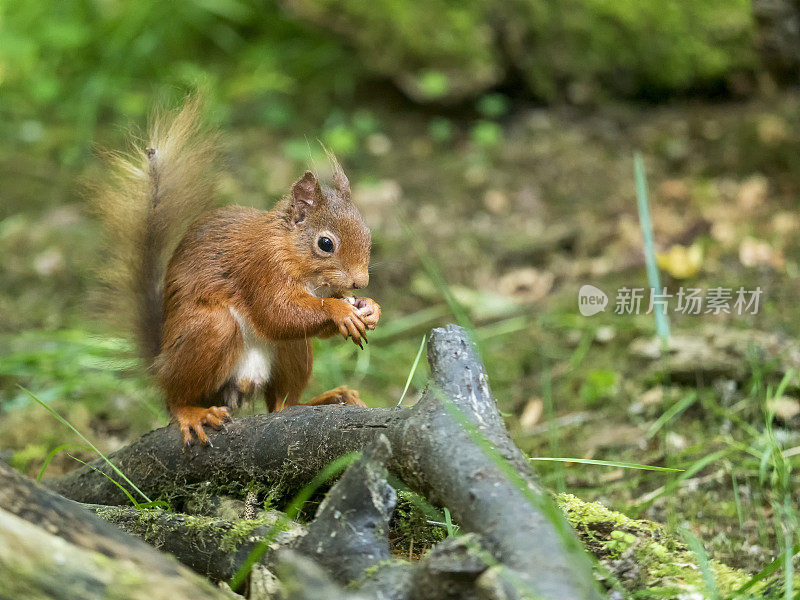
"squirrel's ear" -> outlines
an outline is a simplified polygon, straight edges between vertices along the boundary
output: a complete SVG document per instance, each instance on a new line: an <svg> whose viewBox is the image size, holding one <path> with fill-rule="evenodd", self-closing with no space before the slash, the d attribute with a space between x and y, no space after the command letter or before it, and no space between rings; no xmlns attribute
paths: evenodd
<svg viewBox="0 0 800 600"><path fill-rule="evenodd" d="M291 209L291 221L293 226L303 222L305 219L309 210L316 204L321 197L321 192L318 181L312 172L306 171L304 175L298 181L293 184L291 192L292 196Z"/></svg>

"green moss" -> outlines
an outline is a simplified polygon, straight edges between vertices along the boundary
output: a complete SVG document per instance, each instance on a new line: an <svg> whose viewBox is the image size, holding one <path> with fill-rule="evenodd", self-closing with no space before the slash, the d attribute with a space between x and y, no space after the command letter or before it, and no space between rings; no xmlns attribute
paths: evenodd
<svg viewBox="0 0 800 600"><path fill-rule="evenodd" d="M644 520L637 520L593 502L585 502L569 494L559 494L555 499L570 523L591 551L617 576L621 570L627 573L619 579L632 590L646 590L646 595L641 597L662 597L666 590L670 592L705 591L705 584L695 556L679 541L669 534L662 525ZM711 559L710 564L719 593L727 595L749 581L750 575ZM751 591L757 593L764 585L755 586Z"/></svg>
<svg viewBox="0 0 800 600"><path fill-rule="evenodd" d="M602 89L627 95L689 89L724 80L728 75L753 67L756 62L752 41L754 30L749 0L709 0L705 2L687 2L679 0L667 0L660 2L642 2L638 0L572 0L550 4L539 0L518 0L510 4L520 17L510 25L519 34L512 50L532 91L545 98L562 96L565 88L576 84L584 88L577 95L593 97Z"/></svg>
<svg viewBox="0 0 800 600"><path fill-rule="evenodd" d="M636 537L632 534L623 531L615 530L610 533L610 539L605 543L609 551L619 556L631 547L636 541Z"/></svg>
<svg viewBox="0 0 800 600"><path fill-rule="evenodd" d="M233 521L231 527L227 529L220 539L220 546L223 550L230 551L235 549L239 546L258 529L262 527L269 527L273 525L277 522L277 513L262 516L255 519L240 519Z"/></svg>
<svg viewBox="0 0 800 600"><path fill-rule="evenodd" d="M264 482L253 480L245 482L236 481L226 482L224 475L214 477L214 482L208 481L191 484L174 482L168 487L162 488L156 495L156 499L165 501L173 507L186 513L205 515L211 515L215 514L220 498L224 497L241 500L245 500L249 492L253 492L260 498L265 498L264 508L270 508L277 504L277 500L285 496L285 490L279 485L270 485Z"/></svg>
<svg viewBox="0 0 800 600"><path fill-rule="evenodd" d="M353 583L360 583L364 580L372 577L376 575L380 569L384 568L395 567L398 563L398 561L403 564L411 564L410 562L400 559L393 558L391 559L383 560L376 564L365 569L360 579ZM357 588L357 585L353 586Z"/></svg>
<svg viewBox="0 0 800 600"><path fill-rule="evenodd" d="M573 527L584 536L601 543L605 543L610 539L611 533L615 532L632 534L638 537L646 536L654 540L662 540L664 536L663 526L648 521L632 519L621 513L613 511L598 503L585 502L570 494L560 494L555 498L558 504Z"/></svg>
<svg viewBox="0 0 800 600"><path fill-rule="evenodd" d="M167 513L161 509L140 510L136 522L131 522L129 508L108 507L97 511L98 516L110 522L120 525L129 532L143 539L150 544L158 548L164 545L165 538L179 532L183 535L194 535L204 540L212 539L217 540L221 549L227 552L234 551L260 528L272 526L277 520L278 512L265 513L254 519L237 519L230 521L216 517ZM172 519L163 519L168 515Z"/></svg>
<svg viewBox="0 0 800 600"><path fill-rule="evenodd" d="M390 525L392 542L394 547L401 551L407 551L411 544L419 550L432 545L446 538L447 532L445 527L433 525L427 521L441 519L432 510L428 513L417 495L412 492L398 491L396 507Z"/></svg>
<svg viewBox="0 0 800 600"><path fill-rule="evenodd" d="M291 6L302 18L326 28L333 28L357 49L358 57L371 70L391 77L412 96L424 101L436 101L472 95L497 83L504 73L499 54L493 42L494 35L486 20L489 6L485 0L469 0L455 4L442 0L433 0L424 6L408 0L379 0L367 4L358 0L295 0Z"/></svg>

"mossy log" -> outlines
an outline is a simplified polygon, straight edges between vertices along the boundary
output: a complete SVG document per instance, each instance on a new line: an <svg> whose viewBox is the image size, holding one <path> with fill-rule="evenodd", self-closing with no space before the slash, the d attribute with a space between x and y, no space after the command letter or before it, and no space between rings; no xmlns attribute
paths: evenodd
<svg viewBox="0 0 800 600"><path fill-rule="evenodd" d="M229 520L221 518L169 512L159 508L142 510L131 506L84 505L102 519L143 540L160 550L170 554L195 571L216 582L229 581L239 569L253 550L264 540L269 540L274 549L282 548L306 532L299 524L293 523L272 535L272 528L279 522L280 514L274 511L264 513L253 519L244 518Z"/></svg>
<svg viewBox="0 0 800 600"><path fill-rule="evenodd" d="M48 533L41 528L0 508L0 598L35 600L45 599L70 600L81 598L114 598L134 600L173 600L177 598L191 598L199 600L224 600L232 597L198 576L168 576L161 570L149 570L136 563L112 559L102 553L80 547ZM162 560L169 561L170 557L162 556Z"/></svg>
<svg viewBox="0 0 800 600"><path fill-rule="evenodd" d="M72 600L76 598L123 598L149 600L173 598L224 599L227 595L170 557L98 518L82 506L38 486L0 461L0 598L37 600L41 598Z"/></svg>
<svg viewBox="0 0 800 600"><path fill-rule="evenodd" d="M600 598L588 559L560 513L552 509L548 494L539 487L529 464L507 435L490 389L484 368L465 330L455 326L433 330L428 342L428 358L433 379L418 403L413 408L379 409L334 406L294 407L276 413L236 419L223 431L209 433L213 446L183 448L177 428L167 427L152 432L108 457L141 489L152 497L174 495L182 486L209 481L219 486L245 485L280 486L287 492L302 487L334 459L374 444L379 434L385 435L394 451L387 465L389 471L436 504L447 506L463 531L477 533L490 556L532 595L542 598ZM46 483L54 490L77 501L104 504L121 504L127 500L108 477L114 477L106 463L99 461Z"/></svg>

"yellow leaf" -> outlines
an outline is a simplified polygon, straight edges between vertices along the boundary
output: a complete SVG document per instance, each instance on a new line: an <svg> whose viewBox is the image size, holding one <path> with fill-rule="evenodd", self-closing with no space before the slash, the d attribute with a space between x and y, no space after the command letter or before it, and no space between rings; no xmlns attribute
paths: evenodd
<svg viewBox="0 0 800 600"><path fill-rule="evenodd" d="M677 279L684 279L692 277L698 273L702 265L703 255L702 250L699 245L695 244L688 247L681 245L675 244L665 253L657 253L657 262L660 268L664 270Z"/></svg>

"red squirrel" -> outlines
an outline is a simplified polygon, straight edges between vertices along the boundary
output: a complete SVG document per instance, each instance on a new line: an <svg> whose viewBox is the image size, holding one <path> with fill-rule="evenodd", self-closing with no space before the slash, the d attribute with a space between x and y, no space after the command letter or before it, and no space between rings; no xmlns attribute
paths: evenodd
<svg viewBox="0 0 800 600"><path fill-rule="evenodd" d="M189 99L177 115L154 119L148 144L130 156L110 155L107 181L94 187L94 201L111 236L109 279L116 293L130 301L139 348L160 383L172 421L180 427L185 444L191 444L193 433L201 443L209 443L204 425L219 429L246 397L262 392L270 412L298 404L312 372L312 338L341 334L361 347L367 332L377 326L381 307L370 298L349 298L351 291L368 285L371 235L352 200L348 178L331 153L332 187L323 186L310 170L292 185L290 192L269 212L235 205L211 210L218 176L215 166L218 135L203 130L197 99ZM357 392L342 385L311 400L306 405L339 404L364 406Z"/></svg>

